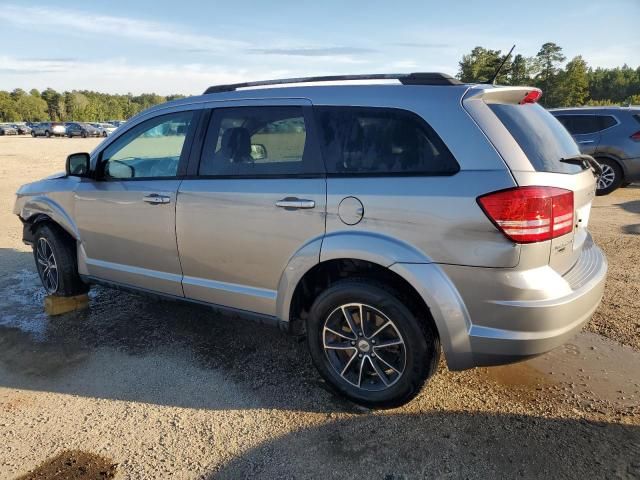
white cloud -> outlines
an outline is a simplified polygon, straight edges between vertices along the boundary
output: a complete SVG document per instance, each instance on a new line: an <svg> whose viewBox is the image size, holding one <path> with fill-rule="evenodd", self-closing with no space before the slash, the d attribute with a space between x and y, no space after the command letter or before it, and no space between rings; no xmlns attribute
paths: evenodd
<svg viewBox="0 0 640 480"><path fill-rule="evenodd" d="M270 78L288 75L288 70L275 70L249 71L241 69L216 68L201 64L161 64L145 66L132 64L124 59L114 59L95 61L83 61L68 59L53 60L39 59L28 60L4 56L0 58L0 89L12 89L18 86L25 89L37 88L42 89L49 87L59 90L87 89L106 92L135 93L152 92L162 94L180 93L185 94L201 94L209 85L239 82L257 78Z"/></svg>
<svg viewBox="0 0 640 480"><path fill-rule="evenodd" d="M46 29L65 28L70 33L80 32L95 35L101 34L134 39L158 45L177 48L221 52L225 51L230 48L244 48L249 46L243 42L219 38L208 35L193 33L172 25L124 17L99 15L74 10L54 9L35 7L25 7L14 5L5 5L0 10L0 20L14 25L21 26L31 29Z"/></svg>

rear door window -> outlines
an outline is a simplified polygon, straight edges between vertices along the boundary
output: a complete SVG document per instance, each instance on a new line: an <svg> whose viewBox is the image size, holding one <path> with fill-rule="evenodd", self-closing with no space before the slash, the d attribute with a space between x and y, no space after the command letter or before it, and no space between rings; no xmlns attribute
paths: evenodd
<svg viewBox="0 0 640 480"><path fill-rule="evenodd" d="M360 107L322 106L314 107L319 133L320 142L328 174L369 175L450 175L459 171L458 164L443 142L426 122L415 114L400 109Z"/></svg>
<svg viewBox="0 0 640 480"><path fill-rule="evenodd" d="M572 135L580 135L594 133L602 130L600 119L601 117L594 115L558 115L558 119Z"/></svg>
<svg viewBox="0 0 640 480"><path fill-rule="evenodd" d="M199 168L199 176L241 176L252 177L311 174L323 174L322 169L318 165L307 134L307 125L303 108L296 106L264 106L254 107L220 108L213 111Z"/></svg>
<svg viewBox="0 0 640 480"><path fill-rule="evenodd" d="M573 174L583 171L582 166L562 162L559 160L581 154L579 148L569 133L555 117L538 104L496 104L489 104L489 107L511 134L528 158L535 170L540 172L563 173Z"/></svg>
<svg viewBox="0 0 640 480"><path fill-rule="evenodd" d="M600 126L602 130L609 128L616 125L618 123L616 119L613 117L609 115L600 115L599 118Z"/></svg>

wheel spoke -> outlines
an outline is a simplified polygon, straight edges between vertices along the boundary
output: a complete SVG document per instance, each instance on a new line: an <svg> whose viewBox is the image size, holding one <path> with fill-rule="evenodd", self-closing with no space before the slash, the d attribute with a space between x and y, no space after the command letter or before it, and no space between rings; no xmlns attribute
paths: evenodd
<svg viewBox="0 0 640 480"><path fill-rule="evenodd" d="M396 372L396 373L400 374L401 372L396 368L385 360L384 359L379 353L376 353L376 359L380 361L389 368L390 368Z"/></svg>
<svg viewBox="0 0 640 480"><path fill-rule="evenodd" d="M391 325L392 325L391 321L387 321L372 334L369 338L374 338L386 328Z"/></svg>
<svg viewBox="0 0 640 480"><path fill-rule="evenodd" d="M375 345L374 349L383 348L387 348L391 346L402 345L404 342L400 339L396 339L394 340L390 340L379 342Z"/></svg>
<svg viewBox="0 0 640 480"><path fill-rule="evenodd" d="M366 358L374 369L379 378L384 382L385 386L389 386L389 380L386 375L378 365L376 360L371 358L368 355Z"/></svg>
<svg viewBox="0 0 640 480"><path fill-rule="evenodd" d="M37 261L38 263L43 266L46 267L48 266L48 263L44 260L39 257L38 256Z"/></svg>
<svg viewBox="0 0 640 480"><path fill-rule="evenodd" d="M344 376L345 374L351 365L354 359L357 358L357 350L350 358L341 372L341 376L345 377Z"/></svg>
<svg viewBox="0 0 640 480"><path fill-rule="evenodd" d="M349 343L346 342L342 343L337 343L327 344L325 341L324 347L328 349L337 350L357 350L357 348Z"/></svg>
<svg viewBox="0 0 640 480"><path fill-rule="evenodd" d="M345 305L341 307L346 320L349 327L352 331L353 333L357 338L358 334L354 321L347 309Z"/></svg>
<svg viewBox="0 0 640 480"><path fill-rule="evenodd" d="M357 386L359 387L361 386L363 369L364 367L364 363L367 357L365 357L361 359L358 377L358 381Z"/></svg>
<svg viewBox="0 0 640 480"><path fill-rule="evenodd" d="M334 335L338 336L347 340L354 340L358 337L355 335L353 337L349 337L337 331L325 326L324 329Z"/></svg>

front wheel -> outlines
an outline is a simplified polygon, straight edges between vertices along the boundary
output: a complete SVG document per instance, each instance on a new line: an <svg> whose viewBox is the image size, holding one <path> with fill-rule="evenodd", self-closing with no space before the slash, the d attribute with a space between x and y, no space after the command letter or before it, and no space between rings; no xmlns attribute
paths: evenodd
<svg viewBox="0 0 640 480"><path fill-rule="evenodd" d="M605 158L596 159L602 168L602 172L597 183L596 195L600 196L609 194L620 187L623 181L623 172L620 166L615 161Z"/></svg>
<svg viewBox="0 0 640 480"><path fill-rule="evenodd" d="M80 278L77 271L76 256L74 246L68 236L57 225L45 224L38 228L34 237L33 251L38 273L43 286L49 295L64 296L71 296L88 292L88 286Z"/></svg>
<svg viewBox="0 0 640 480"><path fill-rule="evenodd" d="M336 283L320 294L311 307L306 326L311 357L320 374L341 394L362 405L386 408L404 404L417 395L426 381L436 370L439 358L440 346L437 335L429 320L417 318L398 297L386 287L367 280L347 280Z"/></svg>
<svg viewBox="0 0 640 480"><path fill-rule="evenodd" d="M35 131L31 131L31 135L34 139L36 136L36 135Z"/></svg>
<svg viewBox="0 0 640 480"><path fill-rule="evenodd" d="M52 134L48 131L45 131L45 137L49 138L51 135Z"/></svg>

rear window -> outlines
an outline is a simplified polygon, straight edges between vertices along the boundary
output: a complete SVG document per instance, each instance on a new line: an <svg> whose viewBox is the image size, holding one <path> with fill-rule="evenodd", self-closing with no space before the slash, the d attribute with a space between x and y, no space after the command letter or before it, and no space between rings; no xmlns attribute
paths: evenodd
<svg viewBox="0 0 640 480"><path fill-rule="evenodd" d="M320 141L328 174L371 175L452 175L459 171L458 164L443 142L426 122L415 114L404 110L388 108L326 106L328 107L315 107L317 122L320 128Z"/></svg>
<svg viewBox="0 0 640 480"><path fill-rule="evenodd" d="M538 104L527 104L523 105L509 104L489 104L488 106L504 125L522 149L536 171L543 172L572 174L583 171L583 166L561 162L560 160L580 154L579 148L569 133L555 117Z"/></svg>

